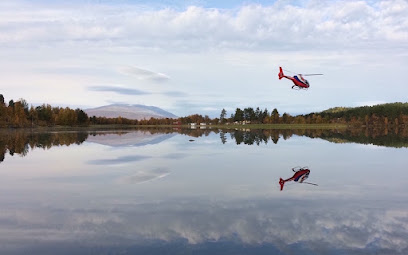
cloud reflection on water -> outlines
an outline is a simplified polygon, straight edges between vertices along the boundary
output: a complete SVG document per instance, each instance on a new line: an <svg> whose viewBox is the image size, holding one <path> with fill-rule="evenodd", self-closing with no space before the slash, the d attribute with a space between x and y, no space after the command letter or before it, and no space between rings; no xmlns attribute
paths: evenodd
<svg viewBox="0 0 408 255"><path fill-rule="evenodd" d="M129 206L118 206L113 209L94 208L90 210L61 208L3 210L0 216L0 232L2 241L18 242L18 246L28 248L32 244L24 242L28 239L45 245L62 239L66 243L82 242L103 247L115 244L123 246L130 245L141 247L147 243L164 242L168 245L184 240L189 245L204 247L212 242L231 242L237 245L250 245L254 246L271 245L284 253L301 254L308 251L320 254L330 254L341 251L350 254L371 254L379 250L387 254L404 254L408 249L408 211L406 207L388 209L371 202L361 203L357 201L325 201L322 208L322 201L304 200L270 200L217 202L211 201L175 201ZM21 227L17 229L11 226L17 224Z"/></svg>
<svg viewBox="0 0 408 255"><path fill-rule="evenodd" d="M119 178L118 178L117 182L121 184L138 184L162 178L170 174L170 171L169 171L165 169L152 169L154 170L144 171L138 171L135 173L131 175L127 176L123 176Z"/></svg>
<svg viewBox="0 0 408 255"><path fill-rule="evenodd" d="M143 160L151 158L150 156L138 155L127 155L129 156L124 156L108 159L104 159L90 160L87 162L88 164L99 165L111 165L118 164L129 163Z"/></svg>

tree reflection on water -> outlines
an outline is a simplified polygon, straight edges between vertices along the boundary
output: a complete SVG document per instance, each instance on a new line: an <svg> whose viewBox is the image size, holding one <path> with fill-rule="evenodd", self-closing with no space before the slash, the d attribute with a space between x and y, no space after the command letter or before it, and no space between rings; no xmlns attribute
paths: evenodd
<svg viewBox="0 0 408 255"><path fill-rule="evenodd" d="M286 140L295 135L322 139L336 143L356 143L399 148L404 147L408 147L408 128L395 130L381 129L368 129L364 128L356 129L255 129L251 130L247 129L194 129L172 128L142 128L117 131L116 130L99 132L100 131L82 131L40 132L33 132L25 130L4 130L0 132L0 162L4 161L6 153L12 156L16 154L24 157L31 150L36 148L49 149L54 146L68 146L72 144L81 144L88 139L89 136L103 136L107 134L115 134L120 135L138 131L141 135L148 136L156 134L166 134L177 133L196 138L209 135L212 133L219 134L221 143L223 144L232 141L238 145L242 144L251 145L258 145L272 143L277 144L280 139Z"/></svg>
<svg viewBox="0 0 408 255"><path fill-rule="evenodd" d="M22 156L26 156L29 151L36 148L49 149L54 146L61 146L65 145L68 146L72 144L81 144L87 139L89 134L86 132L42 132L40 133L28 132L21 130L12 130L14 131L2 132L0 134L0 162L3 161L7 152L12 156L15 154Z"/></svg>

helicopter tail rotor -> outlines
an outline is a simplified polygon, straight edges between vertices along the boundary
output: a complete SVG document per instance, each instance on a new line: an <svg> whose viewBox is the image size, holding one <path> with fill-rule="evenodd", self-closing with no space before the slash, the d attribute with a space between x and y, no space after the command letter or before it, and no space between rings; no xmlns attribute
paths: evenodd
<svg viewBox="0 0 408 255"><path fill-rule="evenodd" d="M281 177L279 181L280 187L281 192L283 189L283 187L285 182Z"/></svg>
<svg viewBox="0 0 408 255"><path fill-rule="evenodd" d="M279 67L280 71L278 75L280 80L281 79L285 76L284 75L283 71L281 67Z"/></svg>

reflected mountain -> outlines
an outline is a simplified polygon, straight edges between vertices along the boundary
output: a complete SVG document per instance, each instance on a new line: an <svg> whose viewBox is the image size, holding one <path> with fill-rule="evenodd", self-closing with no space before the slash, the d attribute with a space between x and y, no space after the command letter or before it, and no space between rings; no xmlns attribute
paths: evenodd
<svg viewBox="0 0 408 255"><path fill-rule="evenodd" d="M145 128L117 131L93 131L49 132L32 132L24 130L2 130L0 133L0 162L4 161L5 154L25 156L31 150L35 148L49 149L54 146L68 146L72 144L81 144L86 141L112 147L135 146L143 146L151 144L158 144L178 134L196 138L204 136L208 136L212 133L219 134L221 143L226 143L233 142L238 145L258 145L271 143L277 144L280 139L286 140L295 135L323 139L335 143L356 143L399 148L403 147L408 148L408 128L390 130L385 128L373 129L360 128L358 129L286 129L282 130L276 129L194 129L172 128L160 128ZM188 139L189 142L195 139Z"/></svg>
<svg viewBox="0 0 408 255"><path fill-rule="evenodd" d="M135 146L142 146L150 144L157 144L162 142L176 135L176 133L158 133L154 132L152 133L147 130L138 130L130 132L128 131L114 132L98 132L90 133L86 141L89 142L96 143L112 147Z"/></svg>

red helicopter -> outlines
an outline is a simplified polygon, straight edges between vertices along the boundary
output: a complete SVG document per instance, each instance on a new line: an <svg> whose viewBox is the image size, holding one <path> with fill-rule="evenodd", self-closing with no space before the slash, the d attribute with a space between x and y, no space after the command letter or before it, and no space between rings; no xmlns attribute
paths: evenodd
<svg viewBox="0 0 408 255"><path fill-rule="evenodd" d="M308 76L319 75L323 75L321 74L299 74L292 76L294 77L288 76L286 76L283 72L283 71L282 67L279 67L279 71L280 70L278 75L279 77L279 79L286 78L292 81L294 84L292 87L292 89L308 89L310 85L309 86L309 82L302 76ZM287 71L286 69L285 71ZM288 72L290 72L289 70Z"/></svg>
<svg viewBox="0 0 408 255"><path fill-rule="evenodd" d="M300 168L302 167L295 167L297 168L292 168L292 171L296 173L292 176L292 177L285 180L284 181L281 177L279 181L280 187L280 189L282 192L285 182L292 181L296 181L294 182L309 184L317 186L319 186L316 184L304 181L309 177L310 171L307 167Z"/></svg>

